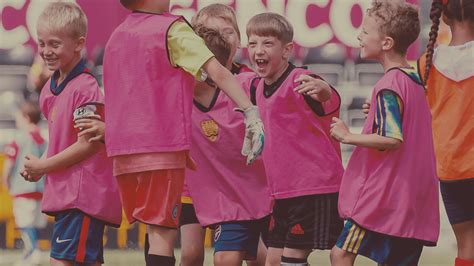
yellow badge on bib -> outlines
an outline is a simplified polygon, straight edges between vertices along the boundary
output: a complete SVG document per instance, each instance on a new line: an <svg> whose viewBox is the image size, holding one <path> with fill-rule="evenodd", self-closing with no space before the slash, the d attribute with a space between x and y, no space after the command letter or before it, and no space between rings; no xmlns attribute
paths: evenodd
<svg viewBox="0 0 474 266"><path fill-rule="evenodd" d="M213 120L205 120L201 122L201 127L204 134L210 141L214 142L217 140L218 134L218 124Z"/></svg>

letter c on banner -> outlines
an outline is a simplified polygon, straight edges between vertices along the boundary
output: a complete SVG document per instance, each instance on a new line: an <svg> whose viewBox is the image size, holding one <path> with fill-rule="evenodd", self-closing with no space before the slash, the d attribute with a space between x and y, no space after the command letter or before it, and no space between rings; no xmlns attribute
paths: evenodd
<svg viewBox="0 0 474 266"><path fill-rule="evenodd" d="M369 8L371 4L371 0L334 0L331 7L329 19L334 33L339 41L348 46L354 47L358 47L359 43L357 39L357 36L360 30L360 26L355 28L352 23L351 11L354 5L359 5L362 10L362 17L365 13L367 8Z"/></svg>

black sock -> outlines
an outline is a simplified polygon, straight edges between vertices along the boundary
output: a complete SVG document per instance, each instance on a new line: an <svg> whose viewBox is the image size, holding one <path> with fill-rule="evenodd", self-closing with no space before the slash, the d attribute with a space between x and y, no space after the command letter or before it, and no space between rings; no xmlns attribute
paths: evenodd
<svg viewBox="0 0 474 266"><path fill-rule="evenodd" d="M160 256L161 255L148 254L146 261L146 266L174 266L176 261L175 258L176 257Z"/></svg>
<svg viewBox="0 0 474 266"><path fill-rule="evenodd" d="M303 258L293 258L289 257L281 256L281 265L299 265L303 266L305 265L309 265L306 258L302 259Z"/></svg>
<svg viewBox="0 0 474 266"><path fill-rule="evenodd" d="M144 251L145 260L146 262L149 251L150 246L149 243L149 236L146 232L145 236Z"/></svg>

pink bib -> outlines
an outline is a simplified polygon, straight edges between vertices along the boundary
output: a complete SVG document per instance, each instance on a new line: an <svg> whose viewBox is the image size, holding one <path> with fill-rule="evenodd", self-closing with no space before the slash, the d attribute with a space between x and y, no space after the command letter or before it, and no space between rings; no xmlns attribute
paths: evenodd
<svg viewBox="0 0 474 266"><path fill-rule="evenodd" d="M167 49L167 32L171 24L182 18L165 13L161 15L137 12L130 14L125 20L112 34L105 48L104 63L104 84L107 104L106 109L107 118L106 125L107 136L106 141L107 151L109 156L157 152L183 151L189 149L191 138L191 116L194 82L194 78L183 70L172 66L169 61Z"/></svg>
<svg viewBox="0 0 474 266"><path fill-rule="evenodd" d="M361 147L356 147L350 159L343 178L339 198L339 212L343 218L353 220L364 228L377 232L393 236L418 239L432 243L436 243L439 232L439 213L438 184L431 128L431 115L426 100L423 87L399 69L392 69L387 72L375 86L372 95L371 108L363 129L363 134L373 134L372 128L376 109L376 95L382 90L392 90L403 100L402 132L404 140L399 149L391 151L382 151Z"/></svg>
<svg viewBox="0 0 474 266"><path fill-rule="evenodd" d="M78 209L96 218L115 225L121 225L121 206L117 184L112 174L112 161L106 155L105 147L101 147L97 153L75 165L60 171L48 173L46 178L42 208L44 212L52 214L69 209ZM50 88L51 78L45 85L41 92L40 105L43 113L48 121L49 137L48 152L47 156L50 157L62 151L77 141L77 132L74 128L73 115L74 110L83 105L89 103L103 104L103 98L96 80L90 74L81 74L68 82L65 88L57 95L53 94Z"/></svg>
<svg viewBox="0 0 474 266"><path fill-rule="evenodd" d="M197 164L197 171L186 170L186 184L193 201L198 219L202 225L207 225L231 221L252 220L261 218L270 214L271 208L271 200L266 178L265 171L262 160L257 160L251 166L246 166L246 158L240 154L245 131L242 114L234 111L235 105L223 92L217 91L210 109L195 103L192 115L192 142L191 155ZM250 81L255 77L255 73L246 73L236 76L244 88L249 88Z"/></svg>
<svg viewBox="0 0 474 266"><path fill-rule="evenodd" d="M307 195L331 193L338 192L343 172L339 142L335 142L330 136L329 132L332 117L339 117L340 97L334 89L330 100L319 105L321 114L317 115L302 96L292 90L299 85L293 81L302 74L313 75L310 71L299 68L290 65L288 69L276 83L280 84L274 93L265 97L264 92L264 80L260 82L256 90L256 101L261 113L265 128L265 147L263 153L263 158L269 183L273 196L278 199L289 198Z"/></svg>

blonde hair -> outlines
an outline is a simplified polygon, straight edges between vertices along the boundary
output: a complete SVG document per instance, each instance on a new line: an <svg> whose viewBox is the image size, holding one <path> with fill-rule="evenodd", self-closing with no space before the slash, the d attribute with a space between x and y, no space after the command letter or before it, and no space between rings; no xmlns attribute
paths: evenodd
<svg viewBox="0 0 474 266"><path fill-rule="evenodd" d="M252 34L260 36L271 36L275 37L279 40L284 44L289 43L293 41L293 28L291 24L282 16L278 14L269 12L256 15L250 19L247 25L246 33L249 38Z"/></svg>
<svg viewBox="0 0 474 266"><path fill-rule="evenodd" d="M87 33L87 18L83 11L77 4L69 2L53 2L46 7L41 14L38 19L38 23L45 27L49 30L55 32L64 32L70 35L75 38L86 37Z"/></svg>
<svg viewBox="0 0 474 266"><path fill-rule="evenodd" d="M222 4L211 4L199 10L197 14L193 17L191 23L193 26L197 26L201 24L206 24L202 22L211 17L219 18L231 24L237 33L239 41L241 37L236 17L234 10L230 7Z"/></svg>
<svg viewBox="0 0 474 266"><path fill-rule="evenodd" d="M379 32L394 39L394 50L401 54L405 54L409 46L418 38L420 31L420 22L418 9L415 5L407 3L403 0L374 0L371 7L367 10L367 14L378 22L379 26Z"/></svg>

